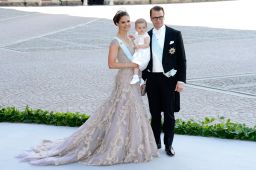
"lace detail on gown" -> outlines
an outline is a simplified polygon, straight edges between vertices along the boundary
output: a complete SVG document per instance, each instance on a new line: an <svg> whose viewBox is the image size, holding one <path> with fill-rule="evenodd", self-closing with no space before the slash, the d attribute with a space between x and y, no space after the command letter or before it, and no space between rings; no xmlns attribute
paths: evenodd
<svg viewBox="0 0 256 170"><path fill-rule="evenodd" d="M75 162L79 162L91 165L109 165L121 163L138 162L146 162L159 155L151 127L146 115L146 111L144 107L140 93L140 89L139 85L130 85L130 80L133 75L133 69L120 69L116 75L115 86L110 96L84 124L78 128L78 130L70 136L64 139L53 141L45 140L40 144L34 148L16 156L22 160L35 165L60 165ZM119 48L117 59L121 63L131 62L126 57L122 50ZM133 47L129 47L130 51L134 52ZM112 43L119 43L115 40L112 40Z"/></svg>

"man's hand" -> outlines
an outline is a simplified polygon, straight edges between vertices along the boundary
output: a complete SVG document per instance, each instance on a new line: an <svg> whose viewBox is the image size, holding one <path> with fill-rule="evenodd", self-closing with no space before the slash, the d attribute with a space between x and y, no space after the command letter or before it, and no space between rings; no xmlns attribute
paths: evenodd
<svg viewBox="0 0 256 170"><path fill-rule="evenodd" d="M142 84L143 85L140 85L141 90L141 94L143 97L146 93L146 84Z"/></svg>
<svg viewBox="0 0 256 170"><path fill-rule="evenodd" d="M177 82L176 86L175 91L180 92L182 92L183 91L185 87L185 83L183 82Z"/></svg>

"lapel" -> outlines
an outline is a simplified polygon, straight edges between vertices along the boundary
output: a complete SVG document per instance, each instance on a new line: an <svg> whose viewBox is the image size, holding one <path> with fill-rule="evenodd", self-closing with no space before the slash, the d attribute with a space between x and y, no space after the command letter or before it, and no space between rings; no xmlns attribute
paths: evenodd
<svg viewBox="0 0 256 170"><path fill-rule="evenodd" d="M153 30L152 28L149 32L148 30L148 33L150 37L150 50L152 47L152 38Z"/></svg>
<svg viewBox="0 0 256 170"><path fill-rule="evenodd" d="M147 68L151 71L152 71L153 64L152 53L152 40L153 28L149 31L148 32L148 33L150 37L150 60Z"/></svg>
<svg viewBox="0 0 256 170"><path fill-rule="evenodd" d="M162 62L163 68L165 64L168 56L169 50L169 45L170 41L175 39L172 29L166 26L165 38L163 51Z"/></svg>
<svg viewBox="0 0 256 170"><path fill-rule="evenodd" d="M168 45L169 37L170 37L168 28L165 26L166 28L165 33L165 37L163 51L163 59L166 53L167 52L165 52L167 48L168 50Z"/></svg>

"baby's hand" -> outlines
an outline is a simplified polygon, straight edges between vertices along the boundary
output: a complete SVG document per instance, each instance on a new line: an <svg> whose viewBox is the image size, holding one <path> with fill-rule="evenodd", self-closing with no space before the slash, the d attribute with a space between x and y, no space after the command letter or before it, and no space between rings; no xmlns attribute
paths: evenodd
<svg viewBox="0 0 256 170"><path fill-rule="evenodd" d="M132 35L128 35L128 39L129 37L132 41L133 40L136 38Z"/></svg>

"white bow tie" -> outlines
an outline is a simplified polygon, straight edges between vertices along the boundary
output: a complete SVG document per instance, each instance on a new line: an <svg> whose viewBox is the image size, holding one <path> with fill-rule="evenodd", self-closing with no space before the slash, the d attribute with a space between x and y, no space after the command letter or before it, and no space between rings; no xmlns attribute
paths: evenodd
<svg viewBox="0 0 256 170"><path fill-rule="evenodd" d="M161 34L161 30L156 30L155 28L154 32L155 34L160 35Z"/></svg>

